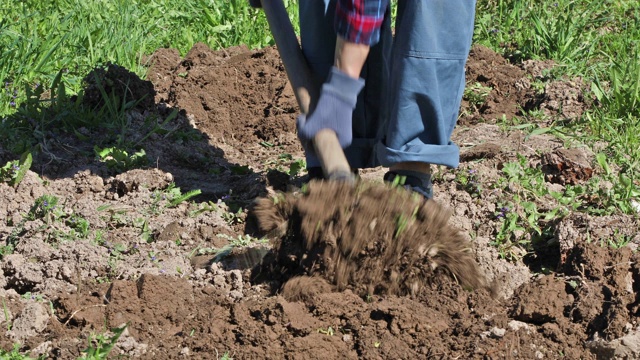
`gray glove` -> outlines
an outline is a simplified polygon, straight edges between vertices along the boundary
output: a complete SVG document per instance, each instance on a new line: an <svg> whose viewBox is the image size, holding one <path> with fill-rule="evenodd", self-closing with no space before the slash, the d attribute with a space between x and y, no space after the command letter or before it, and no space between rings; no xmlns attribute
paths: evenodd
<svg viewBox="0 0 640 360"><path fill-rule="evenodd" d="M317 132L323 129L329 129L334 130L343 149L352 143L352 114L356 105L358 94L364 86L364 79L354 79L333 66L327 80L322 87L316 108L308 117L303 114L299 116L297 120L298 134L303 144L309 142L313 139ZM308 150L313 147L307 147Z"/></svg>

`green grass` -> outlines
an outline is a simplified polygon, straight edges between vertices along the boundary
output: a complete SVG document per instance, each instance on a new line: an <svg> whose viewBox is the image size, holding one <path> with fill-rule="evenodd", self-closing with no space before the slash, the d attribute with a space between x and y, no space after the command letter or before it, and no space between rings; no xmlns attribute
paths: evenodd
<svg viewBox="0 0 640 360"><path fill-rule="evenodd" d="M559 134L575 143L591 145L603 142L607 145L597 157L597 164L603 171L603 175L581 186L568 186L564 194L550 194L539 188L539 173L515 163L513 174L504 174L507 181L518 181L523 192L510 195L525 203L541 196L549 195L558 201L560 208L570 211L584 211L595 214L635 213L630 201L640 197L640 10L637 1L629 0L596 2L567 0L534 2L519 0L478 0L474 42L490 47L516 64L525 60L553 60L558 64L549 75L551 80L566 77L581 77L588 86L584 97L593 100L593 105L578 121L558 127L554 126L543 131ZM514 215L506 216L504 228L499 235L504 236L509 228L525 229L539 235L545 230L538 227L537 218L546 217L550 214L531 207L522 210L516 221ZM596 195L601 202L595 206L581 200L588 195ZM535 123L528 124L526 118L517 120L520 126L540 131ZM610 182L613 187L599 186L599 182Z"/></svg>
<svg viewBox="0 0 640 360"><path fill-rule="evenodd" d="M563 75L580 76L590 85L586 95L596 100L593 107L573 129L580 134L582 142L604 141L610 143L607 156L615 162L632 182L638 179L638 160L640 156L640 36L640 8L634 0L610 1L574 1L570 0L533 2L520 0L479 0L474 41L492 48L516 63L527 59L553 59L559 64L551 76L558 77Z"/></svg>
<svg viewBox="0 0 640 360"><path fill-rule="evenodd" d="M77 93L82 87L82 77L97 65L111 62L125 67L141 76L145 73L144 58L158 48L166 47L177 48L183 56L197 42L204 42L214 49L241 44L254 48L269 45L273 43L263 12L249 7L246 0L181 0L177 1L161 0L117 0L113 1L49 0L28 0L15 3L5 2L0 8L0 116L10 114L26 95L25 87L50 86L60 70L64 73L63 80L69 93ZM286 1L293 20L297 23L296 3Z"/></svg>

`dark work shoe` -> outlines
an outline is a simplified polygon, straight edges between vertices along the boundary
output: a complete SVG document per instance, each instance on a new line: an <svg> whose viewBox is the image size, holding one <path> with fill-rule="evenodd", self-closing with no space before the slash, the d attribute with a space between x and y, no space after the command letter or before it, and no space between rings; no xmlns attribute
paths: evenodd
<svg viewBox="0 0 640 360"><path fill-rule="evenodd" d="M323 170L322 168L318 166L319 167L313 167L307 168L308 176L308 181L315 180L325 180ZM359 173L358 169L351 169L352 172L355 176L357 178Z"/></svg>
<svg viewBox="0 0 640 360"><path fill-rule="evenodd" d="M324 176L323 171L321 167L311 167L307 169L308 173L308 181L315 180L323 180Z"/></svg>
<svg viewBox="0 0 640 360"><path fill-rule="evenodd" d="M399 181L399 185L403 186L406 189L420 194L427 199L432 199L433 195L433 185L431 181L431 174L427 174L419 172L406 170L399 170L395 171L390 171L385 174L383 178L385 182L393 183L397 177L400 177Z"/></svg>

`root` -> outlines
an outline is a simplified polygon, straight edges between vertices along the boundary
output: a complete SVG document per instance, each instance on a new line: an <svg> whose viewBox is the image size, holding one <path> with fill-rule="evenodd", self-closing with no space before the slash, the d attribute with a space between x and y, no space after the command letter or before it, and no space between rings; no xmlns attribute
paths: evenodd
<svg viewBox="0 0 640 360"><path fill-rule="evenodd" d="M64 323L65 328L74 317L78 312L87 310L91 308L100 307L106 307L106 305L104 304L93 304L95 305L91 305L83 307L74 311ZM61 322L59 318L58 320L60 322Z"/></svg>

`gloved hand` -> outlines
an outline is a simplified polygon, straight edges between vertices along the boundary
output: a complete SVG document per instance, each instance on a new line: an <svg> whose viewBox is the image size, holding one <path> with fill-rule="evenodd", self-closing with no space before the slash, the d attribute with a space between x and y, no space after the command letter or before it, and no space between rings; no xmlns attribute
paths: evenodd
<svg viewBox="0 0 640 360"><path fill-rule="evenodd" d="M364 79L354 79L333 66L327 80L322 87L316 108L309 116L300 115L297 120L298 134L303 144L309 144L313 139L317 132L323 129L329 129L334 130L343 149L352 143L352 113L356 105L358 95L364 85ZM312 146L304 146L307 150L311 150Z"/></svg>
<svg viewBox="0 0 640 360"><path fill-rule="evenodd" d="M261 8L261 0L249 0L249 5L254 8Z"/></svg>

